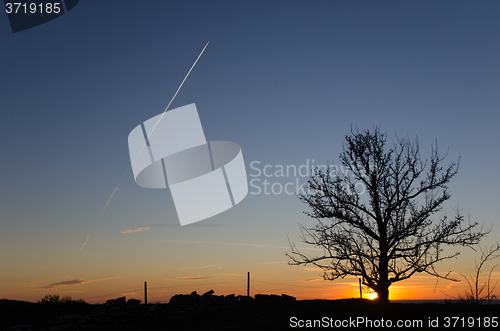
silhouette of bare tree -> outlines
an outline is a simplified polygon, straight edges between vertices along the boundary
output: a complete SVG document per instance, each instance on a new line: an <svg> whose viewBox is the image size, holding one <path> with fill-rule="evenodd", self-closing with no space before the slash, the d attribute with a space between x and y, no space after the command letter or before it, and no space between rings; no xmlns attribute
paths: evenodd
<svg viewBox="0 0 500 331"><path fill-rule="evenodd" d="M488 278L486 282L480 285L480 278L482 270L486 263L500 256L500 245L498 242L496 245L488 248L480 248L481 256L479 262L476 262L475 271L474 275L467 276L463 274L461 274L465 279L468 285L469 289L465 291L463 295L459 296L459 300L466 303L480 304L487 303L488 304L497 299L498 295L494 294L494 292L498 283L498 279L493 283L491 279L492 274L497 265L493 266L488 273Z"/></svg>
<svg viewBox="0 0 500 331"><path fill-rule="evenodd" d="M450 280L449 274L442 275L435 270L435 263L455 257L460 253L443 254L442 245L472 246L490 231L476 230L478 223L466 222L458 210L453 218L443 216L435 220L431 219L450 197L446 186L457 173L459 161L452 162L446 167L442 166L443 157L438 154L437 142L432 146L430 160L423 160L420 155L418 140L412 141L408 138L396 138L392 148L386 146L387 136L377 127L372 131L361 131L351 129L351 134L346 136L340 158L344 171L332 171L331 167L324 169L316 168L313 176L308 180L308 191L298 197L311 208L307 215L319 221L313 228L306 228L301 225L302 241L323 250L322 254L311 256L302 253L291 243L290 265L312 264L322 269L326 280L333 280L350 275L361 277L362 283L375 291L380 302L389 301L389 288L393 283L407 279L417 273L425 273Z"/></svg>

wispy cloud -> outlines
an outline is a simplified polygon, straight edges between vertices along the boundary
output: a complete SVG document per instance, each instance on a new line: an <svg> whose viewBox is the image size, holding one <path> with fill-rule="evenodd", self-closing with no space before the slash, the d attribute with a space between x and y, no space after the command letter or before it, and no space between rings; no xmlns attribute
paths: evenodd
<svg viewBox="0 0 500 331"><path fill-rule="evenodd" d="M196 267L190 267L190 269L200 269L213 267L218 265L212 264L214 265L208 265Z"/></svg>
<svg viewBox="0 0 500 331"><path fill-rule="evenodd" d="M69 280L71 281L66 281L55 283L37 288L40 289L51 289L59 287L75 285L78 285L90 282L91 281L85 280Z"/></svg>
<svg viewBox="0 0 500 331"><path fill-rule="evenodd" d="M312 282L321 281L324 279L317 278L313 278L311 279L302 279L301 282Z"/></svg>
<svg viewBox="0 0 500 331"><path fill-rule="evenodd" d="M24 285L40 283L51 281L57 280L59 279L70 278L70 276L66 276L62 277L54 279L49 279L39 280L27 282L21 283Z"/></svg>
<svg viewBox="0 0 500 331"><path fill-rule="evenodd" d="M201 276L195 276L193 277L180 277L176 279L179 280L186 280L190 281L195 280L200 280L211 279L215 277Z"/></svg>
<svg viewBox="0 0 500 331"><path fill-rule="evenodd" d="M150 229L150 227L139 227L137 228L129 229L125 231L121 232L120 233L120 234L124 234L137 232L146 231Z"/></svg>
<svg viewBox="0 0 500 331"><path fill-rule="evenodd" d="M117 276L119 277L112 277L100 279L90 280L80 280L78 279L60 282L50 284L45 286L39 287L36 289L51 289L61 287L79 285L92 282L99 281L109 280L121 278L121 277Z"/></svg>

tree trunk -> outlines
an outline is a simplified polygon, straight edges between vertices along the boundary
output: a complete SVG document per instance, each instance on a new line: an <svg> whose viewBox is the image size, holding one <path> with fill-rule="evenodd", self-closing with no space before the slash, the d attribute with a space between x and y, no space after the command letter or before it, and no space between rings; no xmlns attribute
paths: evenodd
<svg viewBox="0 0 500 331"><path fill-rule="evenodd" d="M381 303L388 303L389 301L389 285L387 284L380 284L376 292L377 292L377 301Z"/></svg>
<svg viewBox="0 0 500 331"><path fill-rule="evenodd" d="M388 270L389 261L388 256L388 250L386 242L386 232L384 227L381 233L382 240L380 244L379 272L379 279L377 291L378 301L382 303L386 303L389 302L389 288L390 284Z"/></svg>

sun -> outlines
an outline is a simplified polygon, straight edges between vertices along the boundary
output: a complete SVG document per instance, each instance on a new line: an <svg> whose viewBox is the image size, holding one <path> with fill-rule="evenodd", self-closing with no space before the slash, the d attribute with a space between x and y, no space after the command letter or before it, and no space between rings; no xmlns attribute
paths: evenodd
<svg viewBox="0 0 500 331"><path fill-rule="evenodd" d="M366 293L366 297L371 300L373 300L377 298L378 297L377 293Z"/></svg>

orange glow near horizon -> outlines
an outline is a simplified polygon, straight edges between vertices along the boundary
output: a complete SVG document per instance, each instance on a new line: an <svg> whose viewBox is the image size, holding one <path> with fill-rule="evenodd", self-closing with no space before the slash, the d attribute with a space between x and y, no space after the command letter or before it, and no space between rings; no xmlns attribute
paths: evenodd
<svg viewBox="0 0 500 331"><path fill-rule="evenodd" d="M41 299L45 294L58 294L62 297L68 295L76 299L84 299L90 303L103 303L108 299L123 296L143 300L143 284L140 280L126 281L120 276L89 280L67 281L66 278L41 282L45 285L39 286L32 281L23 285L26 292L23 296L9 296L9 299L19 299L34 302ZM353 281L345 282L314 282L306 288L298 286L292 280L281 283L266 283L257 280L266 279L262 276L255 275L251 282L251 295L260 294L285 294L294 296L299 300L325 299L330 300L352 298L359 298L359 284ZM151 301L168 302L171 296L178 294L188 294L195 290L200 294L213 289L217 295L226 295L231 294L246 295L246 279L236 282L232 279L225 284L215 284L224 280L214 275L215 282L211 280L207 281L197 280L184 281L180 280L170 281L163 279L148 279L148 296ZM389 288L389 300L443 300L455 297L466 289L463 283L444 283L435 288L435 281L423 277L408 280L408 284L394 285ZM363 297L372 300L377 297L376 293L363 292Z"/></svg>
<svg viewBox="0 0 500 331"><path fill-rule="evenodd" d="M144 281L148 286L148 297L151 302L168 302L174 294L188 294L193 291L202 294L213 289L216 295L246 295L247 285L247 270L251 270L250 285L250 295L263 294L285 294L293 296L298 300L312 300L319 299L330 300L356 298L360 298L358 278L352 277L325 282L315 268L292 268L283 261L273 260L263 263L246 264L242 266L234 265L226 265L216 260L183 261L179 259L175 264L179 268L169 268L165 266L154 268L141 265L142 269L125 264L117 266L99 261L99 256L90 260L102 263L94 264L92 268L84 269L88 264L84 259L71 273L64 274L58 270L42 269L33 277L24 272L22 277L12 277L7 279L0 298L36 302L48 294L57 294L61 297L70 296L74 299L83 299L90 303L103 303L109 299L123 296L143 300L144 294ZM467 284L463 282L436 281L436 278L426 275L416 275L410 279L393 284L389 289L389 300L440 300L456 298L467 289ZM363 292L363 298L373 300L376 296L365 288ZM126 260L137 258L131 251ZM493 274L492 279L500 278L500 274ZM151 252L161 254L161 250Z"/></svg>
<svg viewBox="0 0 500 331"><path fill-rule="evenodd" d="M456 297L467 289L465 282L448 282L442 281L437 284L434 277L417 275L411 279L391 285L389 289L389 300L437 300L452 299ZM312 284L319 286L315 289L307 289L289 288L290 295L296 296L298 300L317 299L326 299L330 300L352 298L359 298L359 285L357 281L339 282L334 281L330 282L316 282ZM366 288L363 291L363 298L372 300L377 297L375 292L370 293ZM327 291L324 290L327 286L331 288Z"/></svg>

